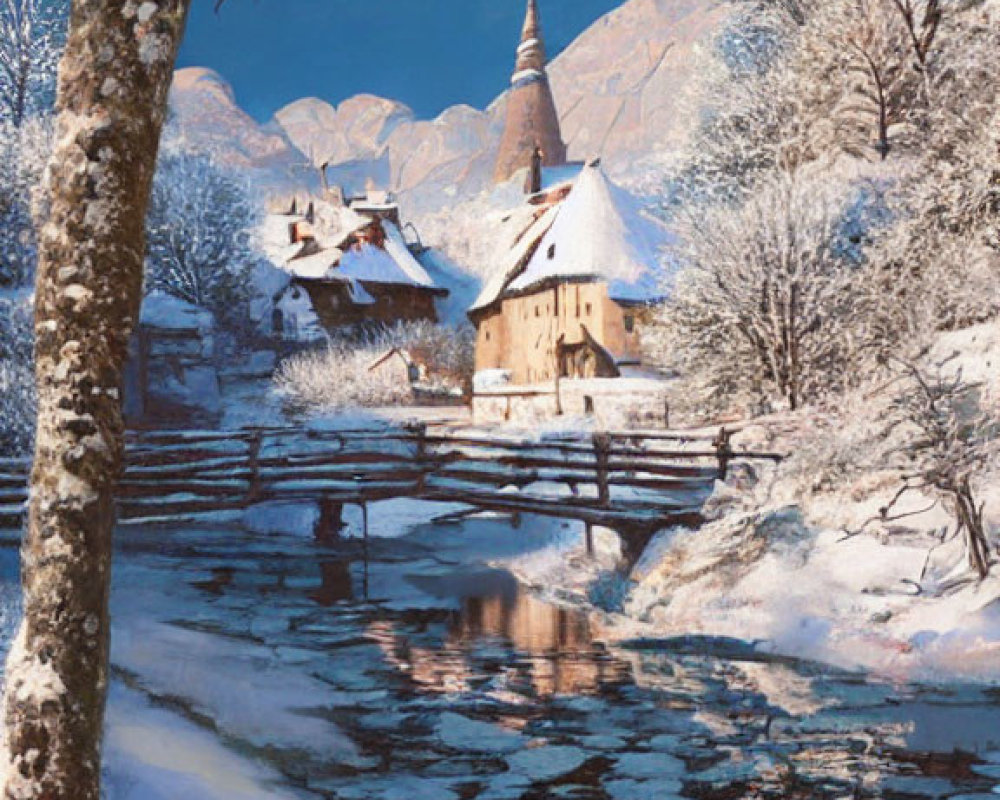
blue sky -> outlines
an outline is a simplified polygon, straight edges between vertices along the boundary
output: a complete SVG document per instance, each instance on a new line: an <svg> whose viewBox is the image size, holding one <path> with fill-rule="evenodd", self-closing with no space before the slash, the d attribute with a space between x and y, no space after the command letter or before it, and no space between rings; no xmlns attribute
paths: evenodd
<svg viewBox="0 0 1000 800"><path fill-rule="evenodd" d="M354 94L366 92L400 100L414 109L420 117L429 118L457 102L484 108L508 83L526 0L227 0L219 14L213 13L214 0L194 0L187 34L178 65L212 67L234 85L240 105L261 122L267 120L282 106L301 97L316 96L335 104ZM621 0L539 0L550 54L556 55L595 20L621 4Z"/></svg>

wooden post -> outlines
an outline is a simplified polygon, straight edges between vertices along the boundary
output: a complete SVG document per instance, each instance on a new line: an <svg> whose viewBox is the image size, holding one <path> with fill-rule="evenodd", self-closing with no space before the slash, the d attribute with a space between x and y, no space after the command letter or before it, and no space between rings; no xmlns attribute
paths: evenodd
<svg viewBox="0 0 1000 800"><path fill-rule="evenodd" d="M594 433L593 440L596 462L596 475L598 491L598 499L600 504L605 507L610 506L609 463L611 444L611 437L606 433Z"/></svg>
<svg viewBox="0 0 1000 800"><path fill-rule="evenodd" d="M426 487L426 469L430 467L428 456L428 447L426 438L427 434L427 423L418 423L411 426L409 429L416 439L416 444L415 461L419 474L417 489L418 494L423 494Z"/></svg>
<svg viewBox="0 0 1000 800"><path fill-rule="evenodd" d="M362 512L363 552L363 591L365 600L369 600L369 532L368 511L366 502L362 502L361 506Z"/></svg>
<svg viewBox="0 0 1000 800"><path fill-rule="evenodd" d="M339 539L339 534L343 527L342 505L325 496L320 499L319 507L320 513L314 532L314 536L317 541L324 544L332 543Z"/></svg>
<svg viewBox="0 0 1000 800"><path fill-rule="evenodd" d="M733 453L730 442L731 438L733 434L723 426L712 443L716 450L719 463L718 479L724 481L726 480L728 473L728 469Z"/></svg>
<svg viewBox="0 0 1000 800"><path fill-rule="evenodd" d="M248 459L250 472L249 491L248 499L250 504L255 503L260 495L261 486L260 467L259 465L262 446L262 431L256 429L251 435L249 443L249 455Z"/></svg>
<svg viewBox="0 0 1000 800"><path fill-rule="evenodd" d="M588 522L585 525L585 530L586 550L588 557L593 558L594 556L594 549L593 528L592 523Z"/></svg>

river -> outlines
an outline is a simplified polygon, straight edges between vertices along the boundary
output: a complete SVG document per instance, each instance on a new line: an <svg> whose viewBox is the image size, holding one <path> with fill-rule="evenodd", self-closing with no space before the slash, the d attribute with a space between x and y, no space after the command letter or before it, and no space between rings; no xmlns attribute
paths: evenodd
<svg viewBox="0 0 1000 800"><path fill-rule="evenodd" d="M527 800L559 798L624 800L774 798L987 798L1000 796L1000 693L987 687L899 685L794 659L765 658L732 641L680 639L657 651L607 647L585 611L544 603L496 564L537 551L550 558L578 535L566 525L526 517L516 528L504 518L439 525L414 523L398 536L319 544L304 536L252 534L225 524L123 530L118 538L113 597L115 676L109 713L109 799L291 797L355 800ZM0 560L7 583L14 579L15 553L9 543Z"/></svg>

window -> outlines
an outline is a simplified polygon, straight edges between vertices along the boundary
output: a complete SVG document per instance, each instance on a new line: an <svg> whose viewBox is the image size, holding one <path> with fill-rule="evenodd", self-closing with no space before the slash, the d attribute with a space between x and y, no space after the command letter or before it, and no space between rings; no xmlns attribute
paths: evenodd
<svg viewBox="0 0 1000 800"><path fill-rule="evenodd" d="M635 319L634 315L628 314L624 316L624 326L627 333L633 333L635 328Z"/></svg>
<svg viewBox="0 0 1000 800"><path fill-rule="evenodd" d="M547 253L549 261L555 258L556 252L556 244L554 243L549 246Z"/></svg>
<svg viewBox="0 0 1000 800"><path fill-rule="evenodd" d="M540 317L540 308L537 304L534 309L534 314L536 318Z"/></svg>
<svg viewBox="0 0 1000 800"><path fill-rule="evenodd" d="M491 337L490 331L488 329L484 331L484 337L486 341L490 341Z"/></svg>
<svg viewBox="0 0 1000 800"><path fill-rule="evenodd" d="M590 303L586 303L585 306L585 314L589 317L592 313L592 304Z"/></svg>

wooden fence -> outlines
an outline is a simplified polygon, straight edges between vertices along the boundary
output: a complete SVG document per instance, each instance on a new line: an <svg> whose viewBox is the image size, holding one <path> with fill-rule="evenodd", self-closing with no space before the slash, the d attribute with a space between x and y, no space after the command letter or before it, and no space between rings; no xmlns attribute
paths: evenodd
<svg viewBox="0 0 1000 800"><path fill-rule="evenodd" d="M339 507L404 496L466 505L479 509L575 518L590 525L653 530L676 524L699 524L700 508L716 479L724 478L733 459L781 459L780 454L735 452L724 428L716 437L627 431L533 439L491 434L429 432L426 426L340 430L265 428L215 432L170 431L127 434L126 470L118 489L119 517L124 522L164 521L247 508L263 502L311 500L323 503L324 513L339 520ZM0 460L0 525L19 525L27 498L27 461Z"/></svg>

